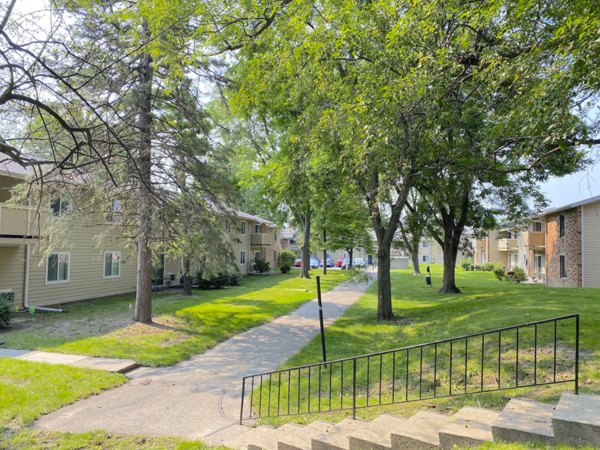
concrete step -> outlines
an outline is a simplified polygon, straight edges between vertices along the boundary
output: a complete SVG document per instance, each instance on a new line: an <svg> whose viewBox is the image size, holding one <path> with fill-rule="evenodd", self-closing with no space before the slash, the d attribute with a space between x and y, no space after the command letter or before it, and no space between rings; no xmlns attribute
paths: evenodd
<svg viewBox="0 0 600 450"><path fill-rule="evenodd" d="M391 438L391 432L404 424L406 419L388 414L382 414L370 422L366 423L362 428L352 433L349 437L349 450L391 450L392 445Z"/></svg>
<svg viewBox="0 0 600 450"><path fill-rule="evenodd" d="M476 447L487 441L492 441L492 435L491 426L498 416L500 412L480 408L468 407L463 407L455 416L452 420L445 425L439 432L440 449L445 450L453 449L453 446L462 447Z"/></svg>
<svg viewBox="0 0 600 450"><path fill-rule="evenodd" d="M552 424L555 438L557 443L563 443L574 446L589 445L600 447L600 396L596 395L587 395L581 394L577 395L565 392L563 393L552 418Z"/></svg>
<svg viewBox="0 0 600 450"><path fill-rule="evenodd" d="M401 450L408 449L412 450L431 449L438 449L440 444L439 435L439 431L445 427L450 421L450 417L434 412L420 411L406 421L404 425L396 428L392 431L391 442L393 450Z"/></svg>
<svg viewBox="0 0 600 450"><path fill-rule="evenodd" d="M311 450L349 450L349 436L355 432L363 428L369 422L351 419L345 419L333 427L328 432L317 435L311 441Z"/></svg>
<svg viewBox="0 0 600 450"><path fill-rule="evenodd" d="M311 450L312 443L312 439L317 436L331 431L336 425L335 423L317 420L305 426L302 433L292 433L281 437L278 441L278 450Z"/></svg>
<svg viewBox="0 0 600 450"><path fill-rule="evenodd" d="M511 399L492 425L492 433L494 441L530 443L550 445L555 444L554 435L552 427L552 418L555 408L553 405L546 404L524 399Z"/></svg>
<svg viewBox="0 0 600 450"><path fill-rule="evenodd" d="M301 425L293 423L287 423L277 428L273 428L268 426L259 426L247 434L244 438L246 445L245 447L249 450L276 450L278 447L278 440L289 435L300 435L305 432L305 427Z"/></svg>

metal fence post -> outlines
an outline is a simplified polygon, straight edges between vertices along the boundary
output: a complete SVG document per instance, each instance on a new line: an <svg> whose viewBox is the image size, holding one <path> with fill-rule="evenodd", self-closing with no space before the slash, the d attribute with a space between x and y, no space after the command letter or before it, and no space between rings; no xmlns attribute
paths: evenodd
<svg viewBox="0 0 600 450"><path fill-rule="evenodd" d="M576 316L576 338L575 361L575 394L578 395L579 393L579 349L580 341L579 343L580 335L580 318L578 313Z"/></svg>
<svg viewBox="0 0 600 450"><path fill-rule="evenodd" d="M356 359L353 359L353 390L352 409L353 419L356 419Z"/></svg>
<svg viewBox="0 0 600 450"><path fill-rule="evenodd" d="M246 378L243 378L242 390L241 397L241 401L240 418L240 422L239 420L240 425L242 425L243 417L244 402L245 392L245 386Z"/></svg>

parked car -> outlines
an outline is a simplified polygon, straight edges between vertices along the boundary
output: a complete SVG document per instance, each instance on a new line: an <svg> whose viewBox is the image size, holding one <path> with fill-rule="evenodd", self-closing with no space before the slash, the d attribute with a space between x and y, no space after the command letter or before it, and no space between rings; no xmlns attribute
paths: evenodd
<svg viewBox="0 0 600 450"><path fill-rule="evenodd" d="M294 267L301 267L301 259L299 258L297 259L295 259L294 263Z"/></svg>
<svg viewBox="0 0 600 450"><path fill-rule="evenodd" d="M345 261L341 258L337 260L336 265L336 266L341 268L343 266L344 262Z"/></svg>
<svg viewBox="0 0 600 450"><path fill-rule="evenodd" d="M316 258L310 258L310 267L313 268L318 268L320 265L320 261Z"/></svg>
<svg viewBox="0 0 600 450"><path fill-rule="evenodd" d="M331 257L328 256L326 260L326 266L329 267L334 267L334 263ZM321 267L323 266L323 262L321 261L320 265Z"/></svg>
<svg viewBox="0 0 600 450"><path fill-rule="evenodd" d="M353 261L353 267L363 267L363 268L367 266L367 264L364 258L355 258Z"/></svg>

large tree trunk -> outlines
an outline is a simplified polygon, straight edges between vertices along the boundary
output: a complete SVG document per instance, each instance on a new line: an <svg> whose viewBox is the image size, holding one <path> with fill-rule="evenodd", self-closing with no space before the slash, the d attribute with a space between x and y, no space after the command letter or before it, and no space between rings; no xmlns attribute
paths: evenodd
<svg viewBox="0 0 600 450"><path fill-rule="evenodd" d="M418 250L416 253L413 248L413 250L411 253L412 262L413 268L413 275L420 275L421 273L420 268L420 264Z"/></svg>
<svg viewBox="0 0 600 450"><path fill-rule="evenodd" d="M377 265L378 298L377 320L393 320L394 318L391 299L391 286L390 263L390 251L391 245L383 246L379 243L379 247L377 255L378 267Z"/></svg>
<svg viewBox="0 0 600 450"><path fill-rule="evenodd" d="M460 289L456 286L455 279L455 273L458 248L460 233L457 238L456 229L451 226L447 226L444 232L443 259L444 259L443 284L439 291L441 293L461 293Z"/></svg>
<svg viewBox="0 0 600 450"><path fill-rule="evenodd" d="M183 287L183 294L190 296L192 295L192 279L190 271L191 269L191 261L189 257L184 257L184 264Z"/></svg>
<svg viewBox="0 0 600 450"><path fill-rule="evenodd" d="M136 298L134 316L135 321L145 323L152 323L152 256L150 247L151 231L151 194L150 190L151 180L151 147L152 125L152 68L150 55L145 53L140 64L140 104L139 119L140 141L138 157L138 173L139 177L138 188L139 201L138 214L137 246L138 252ZM148 26L145 22L144 31L148 34Z"/></svg>
<svg viewBox="0 0 600 450"><path fill-rule="evenodd" d="M301 278L310 278L309 269L310 271L310 236L311 216L311 212L306 212L303 218L304 226L304 237L301 254Z"/></svg>

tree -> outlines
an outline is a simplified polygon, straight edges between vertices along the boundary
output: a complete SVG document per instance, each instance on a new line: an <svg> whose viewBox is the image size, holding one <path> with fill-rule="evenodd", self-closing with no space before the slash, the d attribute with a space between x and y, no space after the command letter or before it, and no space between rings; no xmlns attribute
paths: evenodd
<svg viewBox="0 0 600 450"><path fill-rule="evenodd" d="M413 268L413 275L420 275L419 247L422 239L426 232L428 226L431 227L429 213L427 206L416 190L412 190L407 204L407 208L403 216L399 222L399 246L409 253L411 257Z"/></svg>

